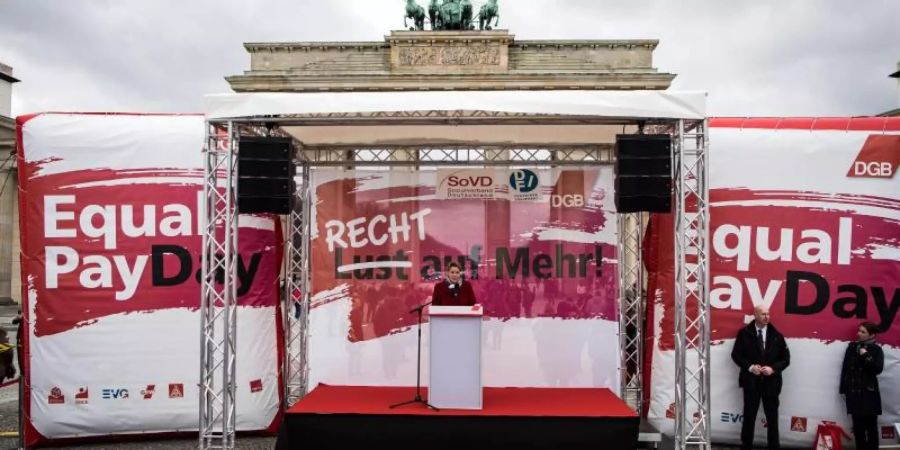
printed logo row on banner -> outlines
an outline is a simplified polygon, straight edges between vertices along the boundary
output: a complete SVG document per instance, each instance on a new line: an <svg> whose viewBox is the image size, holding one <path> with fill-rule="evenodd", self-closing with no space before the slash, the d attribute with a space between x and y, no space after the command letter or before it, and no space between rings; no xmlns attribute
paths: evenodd
<svg viewBox="0 0 900 450"><path fill-rule="evenodd" d="M541 188L541 179L539 173L529 169L504 170L496 169L440 169L437 175L437 198L442 200L465 199L505 199L513 201L547 201ZM584 205L584 194L583 189L579 192L554 193L548 196L552 206L580 207Z"/></svg>
<svg viewBox="0 0 900 450"><path fill-rule="evenodd" d="M798 416L791 416L790 421L790 431L800 433L814 432L815 430L809 428L809 421L808 417ZM726 424L734 424L739 425L743 423L743 414L740 412L727 412L723 411L717 416L719 422ZM882 425L880 428L881 439L888 440L896 439L897 431L895 427L890 425ZM671 403L666 411L666 417L670 419L675 419L675 403ZM766 418L762 417L758 419L759 425L763 428L767 428L767 423ZM695 414L695 419L700 417Z"/></svg>
<svg viewBox="0 0 900 450"><path fill-rule="evenodd" d="M126 400L135 399L150 400L157 398L181 399L185 397L184 383L168 383L166 392L157 393L157 385L149 384L138 390L121 387L104 387L99 390L99 398L103 400ZM53 386L47 398L47 404L56 405L66 404L66 396L61 388ZM91 398L91 390L85 386L77 388L73 395L75 404L81 405L88 404ZM249 381L249 389L251 393L257 393L263 391L263 386L261 378ZM96 397L98 391L94 391ZM136 395L134 391L140 392Z"/></svg>

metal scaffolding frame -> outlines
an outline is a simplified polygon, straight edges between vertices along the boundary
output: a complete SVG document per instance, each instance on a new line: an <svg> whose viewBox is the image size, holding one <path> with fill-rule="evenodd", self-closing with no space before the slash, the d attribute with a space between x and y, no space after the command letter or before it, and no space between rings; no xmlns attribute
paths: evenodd
<svg viewBox="0 0 900 450"><path fill-rule="evenodd" d="M238 215L236 207L237 171L237 134L233 122L226 122L223 127L208 123L204 153L204 194L200 315L201 319L201 338L199 447L203 449L230 449L234 447L236 415L235 401L237 276L238 242Z"/></svg>
<svg viewBox="0 0 900 450"><path fill-rule="evenodd" d="M620 366L620 395L634 410L640 412L642 408L643 368L642 364L643 348L643 329L644 271L641 248L645 222L643 213L627 213L618 215L618 254L619 300L620 312L619 316Z"/></svg>
<svg viewBox="0 0 900 450"><path fill-rule="evenodd" d="M436 112L320 114L209 121L204 190L205 225L203 247L200 449L233 448L235 428L234 394L236 299L237 214L235 207L237 180L237 138L243 134L260 134L263 127L335 124L393 125L478 123L483 124L560 124L637 125L639 121L626 118L576 117L497 113L476 111ZM443 145L357 147L353 146L326 146L306 147L295 145L295 161L299 170L291 214L286 217L282 301L285 351L283 369L285 407L293 404L308 392L308 320L311 300L309 244L311 212L310 172L317 167L406 167L423 168L450 166L552 167L613 164L613 144L577 145L553 145L534 143L511 145L486 145L479 143ZM676 286L676 449L710 448L709 406L708 201L706 120L656 120L642 122L672 133L675 198ZM637 410L642 406L644 281L641 247L646 215L622 214L618 218L621 371L620 396Z"/></svg>
<svg viewBox="0 0 900 450"><path fill-rule="evenodd" d="M290 215L285 229L283 310L284 318L284 361L283 372L285 391L284 396L287 406L293 405L307 392L308 370L307 357L309 304L309 262L310 210L306 206L310 204L310 166L303 165L300 173L295 179L298 183L292 202Z"/></svg>
<svg viewBox="0 0 900 450"><path fill-rule="evenodd" d="M298 164L311 167L370 167L403 166L426 167L472 165L479 166L576 166L588 164L613 164L613 146L609 144L591 144L559 145L535 143L522 143L514 145L488 145L476 143L434 145L394 145L374 147L344 146L330 145L305 147L299 152Z"/></svg>
<svg viewBox="0 0 900 450"><path fill-rule="evenodd" d="M709 216L707 122L678 120L673 133L673 157L675 197L675 264L676 286L675 293L676 375L675 398L675 437L677 449L711 449L710 430L710 356L709 261Z"/></svg>

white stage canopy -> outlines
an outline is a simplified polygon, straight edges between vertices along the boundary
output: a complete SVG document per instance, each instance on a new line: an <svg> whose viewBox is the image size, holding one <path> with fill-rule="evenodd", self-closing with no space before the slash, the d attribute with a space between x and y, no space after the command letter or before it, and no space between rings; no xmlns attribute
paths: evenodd
<svg viewBox="0 0 900 450"><path fill-rule="evenodd" d="M206 119L216 120L272 116L345 113L365 113L411 111L488 111L510 113L630 119L705 119L706 92L628 91L572 91L424 91L378 92L264 93L216 94L206 96Z"/></svg>

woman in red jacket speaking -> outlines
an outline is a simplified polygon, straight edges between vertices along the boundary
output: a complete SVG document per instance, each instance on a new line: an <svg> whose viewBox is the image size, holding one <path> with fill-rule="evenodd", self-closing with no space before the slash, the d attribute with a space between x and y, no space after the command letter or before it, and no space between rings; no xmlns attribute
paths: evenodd
<svg viewBox="0 0 900 450"><path fill-rule="evenodd" d="M447 265L447 277L439 282L435 284L432 296L432 304L436 306L471 306L477 303L474 292L470 283L464 281L461 276L461 270L460 265L455 262L452 262Z"/></svg>

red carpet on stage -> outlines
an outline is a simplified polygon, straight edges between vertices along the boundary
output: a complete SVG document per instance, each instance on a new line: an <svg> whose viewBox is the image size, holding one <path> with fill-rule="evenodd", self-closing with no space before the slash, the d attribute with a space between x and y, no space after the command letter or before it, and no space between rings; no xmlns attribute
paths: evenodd
<svg viewBox="0 0 900 450"><path fill-rule="evenodd" d="M376 448L384 445L394 450L425 448L429 450L478 448L527 450L532 449L563 449L576 448L637 449L639 416L608 389L586 388L483 388L483 410L432 410L417 402L391 409L390 405L412 400L415 396L415 387L332 386L321 384L288 410L279 435L276 449L312 448L317 449ZM427 400L427 389L422 388L422 396Z"/></svg>
<svg viewBox="0 0 900 450"><path fill-rule="evenodd" d="M420 404L413 404L391 409L390 405L415 398L415 387L332 386L320 384L309 394L289 409L287 413L409 415L505 416L605 417L637 418L637 414L607 388L507 388L485 387L483 391L483 410L455 410L445 409L434 411ZM422 388L422 396L427 399L427 388Z"/></svg>

